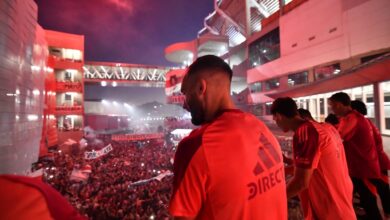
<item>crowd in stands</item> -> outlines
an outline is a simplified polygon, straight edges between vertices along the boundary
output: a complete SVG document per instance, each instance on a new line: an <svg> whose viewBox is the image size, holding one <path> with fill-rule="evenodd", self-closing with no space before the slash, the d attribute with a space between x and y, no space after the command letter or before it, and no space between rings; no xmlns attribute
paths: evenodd
<svg viewBox="0 0 390 220"><path fill-rule="evenodd" d="M118 143L112 143L113 150L107 154L99 158L92 160L86 160L82 154L76 155L69 155L61 153L55 153L54 163L46 163L44 166L45 172L44 179L62 194L82 214L91 219L168 219L169 215L167 209L171 191L172 177L168 176L159 181L155 180L133 185L137 181L150 179L167 170L172 170L172 164L171 160L174 154L172 148L165 147L164 144L149 143L145 142L144 146L135 145L131 143ZM71 174L74 169L80 169L86 166L91 167L91 172L88 179L84 181L77 181L71 180Z"/></svg>

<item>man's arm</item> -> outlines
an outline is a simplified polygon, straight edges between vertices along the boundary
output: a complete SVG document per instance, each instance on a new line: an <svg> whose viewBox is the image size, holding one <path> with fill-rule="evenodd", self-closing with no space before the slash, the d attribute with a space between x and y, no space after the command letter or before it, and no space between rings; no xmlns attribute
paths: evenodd
<svg viewBox="0 0 390 220"><path fill-rule="evenodd" d="M313 171L311 168L305 169L307 168L304 168L296 167L293 179L288 183L287 188L287 195L288 199L289 199L295 196L299 193L307 188L308 188Z"/></svg>
<svg viewBox="0 0 390 220"><path fill-rule="evenodd" d="M283 162L287 164L288 165L292 165L293 163L293 159L289 158L283 154L282 153L283 158Z"/></svg>

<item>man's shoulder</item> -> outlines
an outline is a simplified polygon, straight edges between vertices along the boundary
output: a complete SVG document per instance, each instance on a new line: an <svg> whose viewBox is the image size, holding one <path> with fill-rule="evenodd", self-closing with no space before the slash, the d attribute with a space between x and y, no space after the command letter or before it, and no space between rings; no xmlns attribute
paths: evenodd
<svg viewBox="0 0 390 220"><path fill-rule="evenodd" d="M189 135L181 140L178 145L177 153L192 151L196 150L201 146L202 142L202 138L206 128L207 128L208 124L193 130Z"/></svg>
<svg viewBox="0 0 390 220"><path fill-rule="evenodd" d="M294 133L294 140L295 138L298 142L302 142L307 141L310 139L318 139L319 131L323 126L320 123L311 121L307 121L298 127Z"/></svg>
<svg viewBox="0 0 390 220"><path fill-rule="evenodd" d="M259 126L262 122L253 115L249 113L243 112L239 110L234 110L236 111L230 111L223 114L213 122L210 124L206 130L206 132L214 131L216 129L223 130L222 134L223 133L228 133L229 131L233 131L236 129L242 130L249 129L253 129L253 126Z"/></svg>

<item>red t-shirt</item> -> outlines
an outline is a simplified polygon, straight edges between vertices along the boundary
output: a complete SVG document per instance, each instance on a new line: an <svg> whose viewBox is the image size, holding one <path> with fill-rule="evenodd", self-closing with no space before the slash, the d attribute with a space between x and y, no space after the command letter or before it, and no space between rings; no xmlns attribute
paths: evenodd
<svg viewBox="0 0 390 220"><path fill-rule="evenodd" d="M362 178L380 178L380 170L378 158L376 150L375 142L372 129L369 123L363 115L354 110L353 110L345 116L340 118L340 123L338 129L339 132L344 144L349 173L351 177Z"/></svg>
<svg viewBox="0 0 390 220"><path fill-rule="evenodd" d="M226 110L212 122L195 130L187 137L180 142L175 156L174 169L174 186L169 208L170 213L174 216L195 217L199 219L282 219L287 219L287 207L286 190L281 151L279 144L267 127L252 115L236 110Z"/></svg>
<svg viewBox="0 0 390 220"><path fill-rule="evenodd" d="M367 119L372 129L375 142L376 149L379 161L381 171L390 170L390 161L387 155L384 151L383 146L382 137L377 127L368 119Z"/></svg>
<svg viewBox="0 0 390 220"><path fill-rule="evenodd" d="M313 169L313 171L308 188L300 193L300 197L305 219L327 219L331 220L344 219L356 219L352 204L353 186L349 175L342 142L336 129L332 126L328 124L322 124L312 121L307 121L296 130L293 139L293 146L294 162L296 167L307 169Z"/></svg>
<svg viewBox="0 0 390 220"><path fill-rule="evenodd" d="M47 184L38 179L20 176L8 175L0 175L0 196L0 219L43 219L70 220L83 220L87 218L80 215L57 191Z"/></svg>

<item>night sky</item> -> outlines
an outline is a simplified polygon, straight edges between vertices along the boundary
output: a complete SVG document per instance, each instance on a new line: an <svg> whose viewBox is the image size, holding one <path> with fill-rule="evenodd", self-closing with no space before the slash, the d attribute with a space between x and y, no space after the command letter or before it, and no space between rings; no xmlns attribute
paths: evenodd
<svg viewBox="0 0 390 220"><path fill-rule="evenodd" d="M38 6L38 23L45 29L85 35L85 61L92 61L121 62L128 63L172 66L176 65L165 60L164 49L173 43L195 39L199 30L203 27L203 21L206 16L213 11L213 0L35 0ZM126 101L135 104L141 104L152 101L165 102L164 88L104 87L97 86L86 86L85 99L113 99Z"/></svg>
<svg viewBox="0 0 390 220"><path fill-rule="evenodd" d="M173 66L164 58L164 49L169 45L173 43L192 40L196 38L198 32L203 26L203 21L206 16L213 11L213 4L214 0L36 0L38 7L38 21L42 28L77 34L85 35L85 57L86 61L96 61L119 62L143 64L164 65Z"/></svg>

